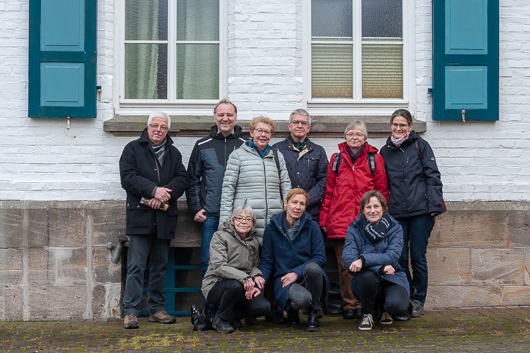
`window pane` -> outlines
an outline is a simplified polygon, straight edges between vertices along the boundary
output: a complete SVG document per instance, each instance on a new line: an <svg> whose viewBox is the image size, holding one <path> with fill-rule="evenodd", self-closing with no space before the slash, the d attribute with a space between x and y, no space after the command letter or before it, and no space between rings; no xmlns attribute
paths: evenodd
<svg viewBox="0 0 530 353"><path fill-rule="evenodd" d="M125 44L125 99L167 99L167 45L147 44Z"/></svg>
<svg viewBox="0 0 530 353"><path fill-rule="evenodd" d="M362 35L364 39L370 38L373 39L385 39L389 38L394 39L402 38L402 0L362 0Z"/></svg>
<svg viewBox="0 0 530 353"><path fill-rule="evenodd" d="M168 9L167 0L126 0L125 27L125 40L167 40L168 16L167 11Z"/></svg>
<svg viewBox="0 0 530 353"><path fill-rule="evenodd" d="M348 38L352 39L352 0L312 0L311 5L311 28L313 38L317 37Z"/></svg>
<svg viewBox="0 0 530 353"><path fill-rule="evenodd" d="M192 44L179 44L177 47L177 99L219 99L219 49L218 45Z"/></svg>
<svg viewBox="0 0 530 353"><path fill-rule="evenodd" d="M384 45L363 45L362 48L362 98L403 98L403 73L402 69L403 63L402 45Z"/></svg>
<svg viewBox="0 0 530 353"><path fill-rule="evenodd" d="M200 40L215 41L219 39L219 0L179 0L177 6L177 39L180 41L184 40L193 41L202 41Z"/></svg>
<svg viewBox="0 0 530 353"><path fill-rule="evenodd" d="M352 98L353 94L353 57L351 45L330 45L314 44L312 47L312 73L311 77L312 83L312 98Z"/></svg>

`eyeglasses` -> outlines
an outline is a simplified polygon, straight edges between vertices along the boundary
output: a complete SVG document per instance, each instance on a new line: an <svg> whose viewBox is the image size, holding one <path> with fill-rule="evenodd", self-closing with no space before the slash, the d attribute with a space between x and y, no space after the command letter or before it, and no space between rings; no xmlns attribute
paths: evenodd
<svg viewBox="0 0 530 353"><path fill-rule="evenodd" d="M238 217L234 217L234 220L238 221L240 223L244 222L248 223L252 223L253 222L253 218L251 217L246 217L236 216Z"/></svg>
<svg viewBox="0 0 530 353"><path fill-rule="evenodd" d="M254 131L259 135L263 135L268 136L272 135L272 131L270 130L256 129L252 130Z"/></svg>
<svg viewBox="0 0 530 353"><path fill-rule="evenodd" d="M361 133L347 133L346 136L347 138L351 138L355 137L359 139L363 137L365 135Z"/></svg>
<svg viewBox="0 0 530 353"><path fill-rule="evenodd" d="M306 121L293 121L289 123L296 126L300 125L304 126L308 126L310 124Z"/></svg>
<svg viewBox="0 0 530 353"><path fill-rule="evenodd" d="M404 124L397 124L393 123L392 126L392 127L397 128L404 129L410 125Z"/></svg>
<svg viewBox="0 0 530 353"><path fill-rule="evenodd" d="M157 124L149 124L149 125L151 128L156 130L159 129L162 131L167 131L168 129L168 127L163 125L161 126L160 126Z"/></svg>
<svg viewBox="0 0 530 353"><path fill-rule="evenodd" d="M367 210L377 210L381 208L383 206L379 205L376 205L372 206L368 205L364 207Z"/></svg>

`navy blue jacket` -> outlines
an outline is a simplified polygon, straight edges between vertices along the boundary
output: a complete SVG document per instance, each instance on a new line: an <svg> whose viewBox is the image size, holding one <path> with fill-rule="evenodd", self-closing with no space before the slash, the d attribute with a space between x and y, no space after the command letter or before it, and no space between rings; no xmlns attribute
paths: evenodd
<svg viewBox="0 0 530 353"><path fill-rule="evenodd" d="M119 162L121 184L127 193L126 214L126 235L145 234L153 234L156 230L158 238L165 239L174 239L178 216L177 199L184 193L187 183L186 169L182 163L182 157L177 148L173 146L173 141L167 134L165 146L166 152L163 166L160 166L154 152L146 128L140 138L129 143L125 146ZM168 211L155 210L148 206L139 203L142 197L150 198L154 196L152 193L156 186L166 187L172 190Z"/></svg>
<svg viewBox="0 0 530 353"><path fill-rule="evenodd" d="M386 144L382 147L379 153L383 157L388 180L389 192L388 206L390 215L397 219L433 213L441 213L445 211L443 207L443 197L441 176L437 166L433 151L428 143L412 130L408 139L404 141L400 148L396 148L389 137ZM414 143L417 139L420 155Z"/></svg>
<svg viewBox="0 0 530 353"><path fill-rule="evenodd" d="M408 281L406 275L401 268L398 263L403 247L403 231L401 226L394 218L390 217L391 225L385 236L380 240L374 244L364 235L360 220L363 216L359 215L356 221L352 221L347 231L342 259L347 269L351 264L362 256L365 260L364 266L361 271L369 270L379 274L381 266L391 265L395 270L394 275L383 274L383 279L401 286L406 289L410 297L410 290ZM352 288L356 297L359 297L356 291L356 283L357 273L354 273L354 277L352 281Z"/></svg>
<svg viewBox="0 0 530 353"><path fill-rule="evenodd" d="M298 276L298 282L303 281L303 273L306 265L312 262L316 263L322 268L324 267L326 260L325 250L322 235L318 224L311 220L310 214L304 213L301 218L300 226L292 242L282 228L283 219L285 211L272 216L269 223L266 228L263 239L262 253L259 268L262 273L265 280L268 281L271 277L274 282L274 289L275 297L281 308L285 309L288 299L289 285L282 289L281 277L291 272L295 272ZM327 277L324 272L326 283L322 295L322 301L325 297L329 284Z"/></svg>
<svg viewBox="0 0 530 353"><path fill-rule="evenodd" d="M321 201L325 193L326 185L328 162L327 156L325 150L320 146L307 139L307 143L305 149L308 151L299 159L300 152L293 146L292 140L289 137L284 140L273 145L273 147L278 149L284 156L292 186L294 188L303 188L310 196L306 210L311 216L313 220L318 222L321 205Z"/></svg>
<svg viewBox="0 0 530 353"><path fill-rule="evenodd" d="M188 167L188 176L189 184L186 190L186 196L188 207L193 216L202 209L212 216L219 217L222 185L227 161L231 152L240 147L245 141L241 128L236 125L234 133L226 137L221 133L217 133L217 126L212 127L208 136L197 141L190 156Z"/></svg>

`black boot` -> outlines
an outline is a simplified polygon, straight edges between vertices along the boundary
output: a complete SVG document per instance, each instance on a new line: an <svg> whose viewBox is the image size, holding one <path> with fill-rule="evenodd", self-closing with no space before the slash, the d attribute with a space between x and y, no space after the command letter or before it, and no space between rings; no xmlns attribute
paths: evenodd
<svg viewBox="0 0 530 353"><path fill-rule="evenodd" d="M312 308L311 308L309 312L308 321L306 331L311 332L319 332L319 328L318 311Z"/></svg>
<svg viewBox="0 0 530 353"><path fill-rule="evenodd" d="M299 311L291 308L288 308L287 311L287 317L286 321L288 325L292 326L296 326L299 324L300 320L299 315Z"/></svg>

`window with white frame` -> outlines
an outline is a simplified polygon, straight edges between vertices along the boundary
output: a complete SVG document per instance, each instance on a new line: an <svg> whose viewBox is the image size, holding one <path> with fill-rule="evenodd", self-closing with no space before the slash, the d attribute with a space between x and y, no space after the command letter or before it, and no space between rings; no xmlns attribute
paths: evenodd
<svg viewBox="0 0 530 353"><path fill-rule="evenodd" d="M404 0L310 0L311 25L310 30L310 64L305 68L311 85L306 87L306 95L309 103L371 103L406 102L408 81L405 76L408 71L404 65L407 61L405 34L407 26L404 26L406 15Z"/></svg>
<svg viewBox="0 0 530 353"><path fill-rule="evenodd" d="M223 17L219 14L225 0L121 0L122 18L120 56L120 101L121 105L134 104L155 105L160 103L187 104L217 100L224 94L222 82L224 69L222 63L224 59L220 56L223 51Z"/></svg>

